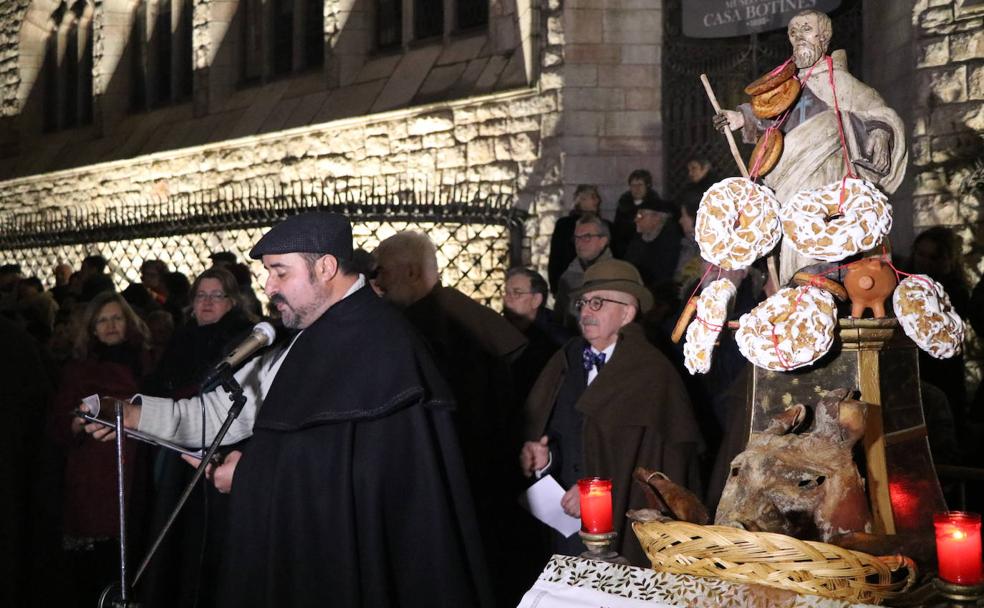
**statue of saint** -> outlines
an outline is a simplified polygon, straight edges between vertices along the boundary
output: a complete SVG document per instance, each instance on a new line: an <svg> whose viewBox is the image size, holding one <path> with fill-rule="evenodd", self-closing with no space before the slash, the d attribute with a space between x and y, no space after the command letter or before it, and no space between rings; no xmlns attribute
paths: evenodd
<svg viewBox="0 0 984 608"><path fill-rule="evenodd" d="M829 65L826 55L832 32L831 20L825 13L805 9L794 16L788 24L788 35L802 87L802 91L781 127L784 139L783 152L777 164L762 180L774 191L780 203L784 203L799 190L816 188L842 179L847 172L835 106L834 96L841 112L844 137L854 174L878 186L889 195L897 189L903 177L907 161L904 126L896 112L887 106L880 95L848 72L845 51L833 51ZM756 118L749 104L743 104L736 110L724 110L713 119L716 129L742 129L743 141L751 143L775 121ZM780 255L780 281L785 284L798 269L817 261L801 255L784 238Z"/></svg>

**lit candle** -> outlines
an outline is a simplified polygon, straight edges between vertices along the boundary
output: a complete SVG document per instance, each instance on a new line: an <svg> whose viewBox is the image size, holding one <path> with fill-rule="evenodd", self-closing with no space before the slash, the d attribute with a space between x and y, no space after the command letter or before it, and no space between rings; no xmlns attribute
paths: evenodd
<svg viewBox="0 0 984 608"><path fill-rule="evenodd" d="M980 514L955 511L934 514L934 521L939 571L939 578L950 583L965 585L975 585L982 581L981 525Z"/></svg>
<svg viewBox="0 0 984 608"><path fill-rule="evenodd" d="M600 478L585 478L578 481L582 524L582 530L588 533L597 534L609 533L613 531L611 484L611 480Z"/></svg>

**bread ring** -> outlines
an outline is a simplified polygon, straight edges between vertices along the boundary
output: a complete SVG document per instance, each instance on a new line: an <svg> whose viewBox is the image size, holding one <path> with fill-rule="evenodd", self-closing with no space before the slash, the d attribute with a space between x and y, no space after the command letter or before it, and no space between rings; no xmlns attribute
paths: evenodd
<svg viewBox="0 0 984 608"><path fill-rule="evenodd" d="M961 352L965 332L963 320L955 313L948 296L941 285L926 275L913 275L900 282L893 295L893 308L905 334L922 349L935 358L940 359L949 358Z"/></svg>
<svg viewBox="0 0 984 608"><path fill-rule="evenodd" d="M787 371L810 365L829 351L832 345L836 326L836 308L833 297L827 291L811 286L781 289L739 319L739 328L735 334L735 339L741 353L756 366L775 371Z"/></svg>
<svg viewBox="0 0 984 608"><path fill-rule="evenodd" d="M749 170L757 176L764 176L772 170L781 156L783 149L783 134L777 129L767 129L759 139L754 148L748 163ZM758 160L761 155L762 159Z"/></svg>
<svg viewBox="0 0 984 608"><path fill-rule="evenodd" d="M790 60L778 68L766 73L745 87L744 92L751 96L760 95L777 87L794 76L797 72L797 68L794 61Z"/></svg>
<svg viewBox="0 0 984 608"><path fill-rule="evenodd" d="M793 282L798 285L805 286L812 285L820 288L832 294L840 301L847 301L848 294L845 288L838 282L823 276L804 272L797 272L793 277Z"/></svg>
<svg viewBox="0 0 984 608"><path fill-rule="evenodd" d="M695 236L702 258L726 270L735 270L745 268L770 251L777 243L781 235L778 212L778 202L770 190L745 178L727 178L711 186L702 197L695 223Z"/></svg>
<svg viewBox="0 0 984 608"><path fill-rule="evenodd" d="M671 341L675 344L679 342L697 310L697 298L691 297L681 313L671 335Z"/></svg>
<svg viewBox="0 0 984 608"><path fill-rule="evenodd" d="M782 209L782 222L784 234L799 253L808 257L831 262L868 250L876 246L891 230L892 220L891 208L885 195L874 186L860 179L846 179L844 183L844 201L840 204L841 190L841 181L834 182L817 189L800 191L788 200Z"/></svg>
<svg viewBox="0 0 984 608"><path fill-rule="evenodd" d="M730 280L723 278L714 281L705 287L697 299L697 316L688 327L684 346L685 366L691 374L706 373L710 370L713 350L718 337L727 319L729 305L736 295L736 288Z"/></svg>
<svg viewBox="0 0 984 608"><path fill-rule="evenodd" d="M774 89L752 97L751 104L753 113L760 118L771 118L777 116L794 104L800 92L800 84L798 80L792 78L787 80Z"/></svg>

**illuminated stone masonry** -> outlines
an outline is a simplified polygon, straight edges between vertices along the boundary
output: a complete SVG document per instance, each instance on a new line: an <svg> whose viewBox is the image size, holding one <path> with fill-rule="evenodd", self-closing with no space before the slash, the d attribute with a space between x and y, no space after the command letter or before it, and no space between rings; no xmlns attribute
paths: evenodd
<svg viewBox="0 0 984 608"><path fill-rule="evenodd" d="M126 206L139 208L141 201L169 204L176 219L182 217L181 201L195 194L262 182L278 190L292 184L319 184L330 200L345 199L358 204L373 183L434 181L446 191L456 183L469 192L465 200L494 193L518 203L536 175L542 117L556 110L555 96L526 89L482 98L406 110L287 131L4 182L1 222L45 212L52 218L80 218ZM21 263L26 274L48 280L53 266L62 259L76 265L84 255L99 253L110 259L110 269L120 287L138 279L140 263L155 257L192 276L206 267L210 250L231 250L243 257L262 230L257 228L177 235L10 249L0 253L4 260ZM509 232L507 226L446 217L438 213L421 213L419 221L362 221L354 215L357 244L371 251L377 242L400 228L426 231L439 247L444 281L484 302L499 305L498 288L509 262ZM524 228L527 235L551 234L535 218ZM261 266L254 264L254 277L264 278ZM110 213L107 228L115 226ZM546 264L543 255L535 263Z"/></svg>
<svg viewBox="0 0 984 608"><path fill-rule="evenodd" d="M912 16L915 37L918 92L915 101L911 154L915 183L913 198L915 234L934 225L950 225L962 236L972 281L978 280L984 267L984 218L981 213L984 196L984 3L979 0L959 0L937 1L921 0L915 3Z"/></svg>

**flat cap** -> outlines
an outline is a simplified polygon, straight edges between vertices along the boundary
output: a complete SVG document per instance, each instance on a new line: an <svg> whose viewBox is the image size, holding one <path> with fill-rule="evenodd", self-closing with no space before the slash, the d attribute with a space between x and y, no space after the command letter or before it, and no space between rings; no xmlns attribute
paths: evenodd
<svg viewBox="0 0 984 608"><path fill-rule="evenodd" d="M292 216L270 229L249 252L251 259L260 259L265 255L275 255L291 253L305 253L330 254L340 259L350 260L352 256L352 229L349 220L343 215L336 213L317 211Z"/></svg>

